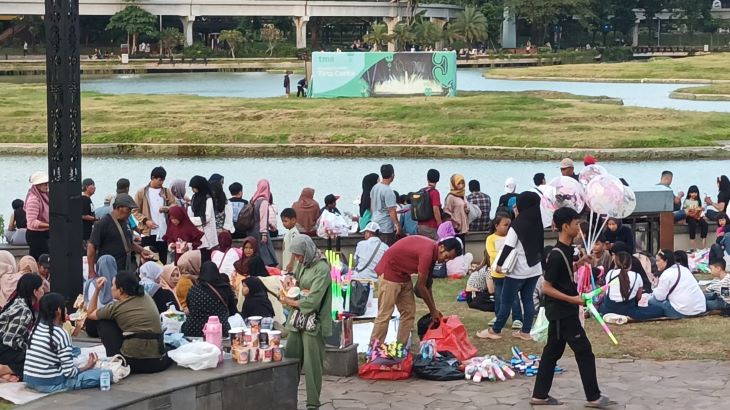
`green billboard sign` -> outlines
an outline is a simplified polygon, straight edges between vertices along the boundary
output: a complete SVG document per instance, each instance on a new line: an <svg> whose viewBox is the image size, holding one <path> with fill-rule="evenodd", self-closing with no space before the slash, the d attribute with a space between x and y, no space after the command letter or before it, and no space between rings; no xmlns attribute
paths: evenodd
<svg viewBox="0 0 730 410"><path fill-rule="evenodd" d="M309 95L314 98L357 97L420 95L431 96L456 96L456 52L449 52L313 52L312 57L312 73L310 83Z"/></svg>

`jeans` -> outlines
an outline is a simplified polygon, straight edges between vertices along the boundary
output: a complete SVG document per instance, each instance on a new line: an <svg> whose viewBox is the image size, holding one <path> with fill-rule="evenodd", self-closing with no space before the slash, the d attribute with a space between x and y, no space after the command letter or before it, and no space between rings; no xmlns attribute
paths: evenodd
<svg viewBox="0 0 730 410"><path fill-rule="evenodd" d="M730 255L730 233L725 233L724 236L719 239L719 242L725 251L725 255Z"/></svg>
<svg viewBox="0 0 730 410"><path fill-rule="evenodd" d="M669 300L659 301L653 297L649 299L649 306L653 306L660 307L663 311L665 317L676 319L683 318L684 316L673 308Z"/></svg>
<svg viewBox="0 0 730 410"><path fill-rule="evenodd" d="M707 311L714 310L720 310L728 308L728 305L722 297L716 293L705 293L706 307Z"/></svg>
<svg viewBox="0 0 730 410"><path fill-rule="evenodd" d="M705 213L706 216L709 220L713 221L717 221L717 216L720 213L712 209L707 209Z"/></svg>
<svg viewBox="0 0 730 410"><path fill-rule="evenodd" d="M505 278L493 278L495 292L494 297L495 304L494 306L495 316L498 316L500 308L501 301ZM513 322L517 320L523 322L522 306L519 298L515 298L511 308L512 318Z"/></svg>
<svg viewBox="0 0 730 410"><path fill-rule="evenodd" d="M39 378L30 376L26 376L23 381L31 388L41 393L52 393L64 391L85 389L99 387L100 383L101 369L94 368L78 373L76 377L71 378L67 378L63 376L59 376L52 378Z"/></svg>
<svg viewBox="0 0 730 410"><path fill-rule="evenodd" d="M506 322L511 310L512 305L519 294L522 302L523 310L523 325L521 329L523 333L529 333L531 329L535 312L534 307L533 294L540 276L536 276L526 279L518 279L506 277L503 286L499 311L496 322L493 326L494 333L500 333Z"/></svg>
<svg viewBox="0 0 730 410"><path fill-rule="evenodd" d="M649 305L645 307L639 307L635 300L631 300L619 303L609 299L610 298L604 298L599 310L602 316L608 313L612 313L627 316L635 320L647 320L659 318L664 316L664 309L658 305Z"/></svg>
<svg viewBox="0 0 730 410"><path fill-rule="evenodd" d="M686 217L686 211L682 210L678 210L678 211L673 212L674 217L674 221L675 223L685 219Z"/></svg>

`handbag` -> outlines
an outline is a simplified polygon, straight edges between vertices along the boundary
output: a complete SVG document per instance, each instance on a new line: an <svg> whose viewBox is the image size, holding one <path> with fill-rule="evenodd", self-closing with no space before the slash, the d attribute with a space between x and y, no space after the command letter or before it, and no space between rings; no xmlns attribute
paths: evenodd
<svg viewBox="0 0 730 410"><path fill-rule="evenodd" d="M131 372L130 366L127 363L125 358L120 354L118 354L108 358L106 361L97 361L95 367L95 368L100 369L103 363L105 363L105 368L110 370L112 374L112 379L113 383L117 383L128 376Z"/></svg>
<svg viewBox="0 0 730 410"><path fill-rule="evenodd" d="M515 266L517 259L517 251L513 248L507 256L504 262L501 267L501 271L503 274L507 274L513 270ZM498 261L501 259L504 248L498 252L498 253L493 263L491 268L493 272L496 271Z"/></svg>
<svg viewBox="0 0 730 410"><path fill-rule="evenodd" d="M356 316L361 316L367 311L367 305L370 293L370 284L354 280L350 282L351 291L350 289L350 303L346 310Z"/></svg>
<svg viewBox="0 0 730 410"><path fill-rule="evenodd" d="M326 300L327 294L325 293L322 298L322 300L319 310L311 312L307 314L303 314L299 309L293 309L290 315L289 324L299 331L312 332L316 331L318 323L318 314L324 306Z"/></svg>

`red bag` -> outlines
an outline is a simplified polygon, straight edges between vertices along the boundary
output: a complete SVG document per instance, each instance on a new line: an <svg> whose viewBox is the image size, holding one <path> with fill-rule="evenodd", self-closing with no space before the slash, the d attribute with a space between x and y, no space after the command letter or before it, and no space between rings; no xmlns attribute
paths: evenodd
<svg viewBox="0 0 730 410"><path fill-rule="evenodd" d="M364 379L377 380L403 380L411 378L414 357L410 353L399 363L391 365L378 364L374 362L369 362L360 367L359 372L359 377Z"/></svg>
<svg viewBox="0 0 730 410"><path fill-rule="evenodd" d="M439 352L447 351L451 353L460 361L464 361L473 357L477 354L477 350L470 342L465 328L458 316L454 315L442 318L441 322L436 328L430 327L422 339L423 340L436 340L436 350Z"/></svg>

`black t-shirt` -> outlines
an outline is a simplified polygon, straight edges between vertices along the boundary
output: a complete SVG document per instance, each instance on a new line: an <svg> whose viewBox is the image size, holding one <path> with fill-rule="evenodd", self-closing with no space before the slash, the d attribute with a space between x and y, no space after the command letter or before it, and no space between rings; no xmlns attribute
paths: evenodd
<svg viewBox="0 0 730 410"><path fill-rule="evenodd" d="M14 210L14 218L16 226L16 229L26 229L27 227L27 219L25 210L21 208Z"/></svg>
<svg viewBox="0 0 730 410"><path fill-rule="evenodd" d="M176 310L180 311L180 307L177 302L174 295L170 290L166 289L159 289L153 294L152 298L156 305L160 314L168 310L170 305L175 306Z"/></svg>
<svg viewBox="0 0 730 410"><path fill-rule="evenodd" d="M97 259L104 255L111 255L116 259L118 271L121 271L130 268L126 266L126 252L122 238L114 222L112 214L106 214L93 228L89 241L96 247L97 255ZM129 249L131 250L132 236L128 221L119 221L120 226L125 235Z"/></svg>
<svg viewBox="0 0 730 410"><path fill-rule="evenodd" d="M568 267L563 256L556 249L560 249L565 255L569 263L572 265L573 250L572 246L566 245L558 241L555 250L551 251L546 264L546 268L544 276L545 281L550 282L555 289L569 296L578 296L577 288L572 276L572 266ZM574 304L568 303L545 295L545 312L548 320L557 320L572 316L578 316L578 306Z"/></svg>
<svg viewBox="0 0 730 410"><path fill-rule="evenodd" d="M90 197L83 195L81 196L82 208L82 216L95 216L95 212L93 204ZM90 237L94 223L95 222L83 220L82 222L83 230L83 240L88 240Z"/></svg>

